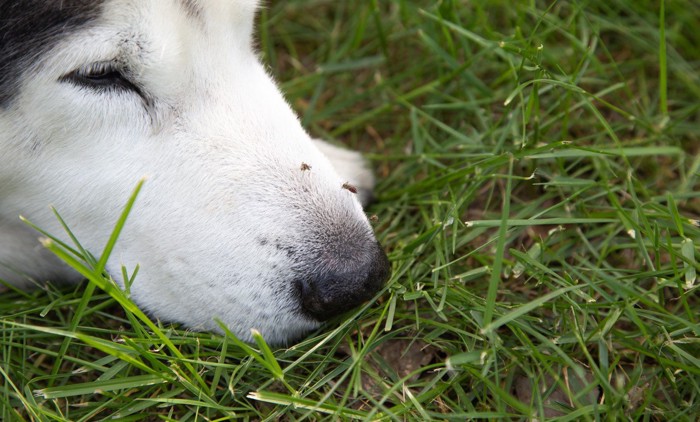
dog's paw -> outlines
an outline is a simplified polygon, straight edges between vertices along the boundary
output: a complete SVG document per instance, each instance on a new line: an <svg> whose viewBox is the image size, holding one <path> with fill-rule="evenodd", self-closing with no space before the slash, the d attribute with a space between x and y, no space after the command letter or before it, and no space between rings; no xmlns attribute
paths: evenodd
<svg viewBox="0 0 700 422"><path fill-rule="evenodd" d="M322 140L314 139L314 143L319 150L328 158L340 176L346 179L349 185L357 189L357 194L362 205L366 207L373 199L373 190L375 182L374 176L367 163L360 153L332 145Z"/></svg>

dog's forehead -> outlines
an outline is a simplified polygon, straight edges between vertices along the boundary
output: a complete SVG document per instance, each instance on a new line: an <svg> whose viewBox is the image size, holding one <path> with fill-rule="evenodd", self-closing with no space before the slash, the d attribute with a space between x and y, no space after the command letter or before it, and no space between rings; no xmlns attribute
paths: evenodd
<svg viewBox="0 0 700 422"><path fill-rule="evenodd" d="M145 19L177 15L192 23L201 23L208 28L216 28L217 22L229 26L236 26L242 23L247 24L251 22L258 7L258 0L154 0L150 1L136 0L106 0L105 18L109 19L112 14L119 16L123 12L148 15Z"/></svg>
<svg viewBox="0 0 700 422"><path fill-rule="evenodd" d="M207 14L208 11L214 11L215 14L221 16L231 15L233 10L245 13L250 13L257 9L258 5L258 0L178 0L182 8L186 10L191 15L189 16L200 18Z"/></svg>
<svg viewBox="0 0 700 422"><path fill-rule="evenodd" d="M192 47L200 51L213 51L217 49L217 43L249 47L253 29L255 13L258 7L258 0L156 0L152 1L134 0L109 0L104 3L102 16L99 20L100 31L91 35L93 39L100 38L102 44L115 44L120 43L122 47L130 42L137 43L143 54L151 55L150 59L158 61L164 54L174 54Z"/></svg>
<svg viewBox="0 0 700 422"><path fill-rule="evenodd" d="M0 0L0 95L0 109L9 107L20 92L20 84L26 73L38 64L43 69L34 75L45 73L48 78L55 78L89 62L122 58L133 63L135 69L145 66L169 66L180 69L197 61L182 62L187 55L237 45L244 50L252 49L252 36L254 16L258 6L259 0Z"/></svg>
<svg viewBox="0 0 700 422"><path fill-rule="evenodd" d="M254 14L258 7L258 0L155 0L151 1L137 0L64 0L56 1L34 0L0 0L0 79L0 86L10 74L18 74L17 69L27 68L44 53L73 33L94 24L102 24L114 14L119 22L135 24L121 18L125 16L137 17L141 14L152 15L174 14L185 15L191 22L218 20L223 22L234 20L247 23L251 23ZM0 105L4 91L0 89Z"/></svg>

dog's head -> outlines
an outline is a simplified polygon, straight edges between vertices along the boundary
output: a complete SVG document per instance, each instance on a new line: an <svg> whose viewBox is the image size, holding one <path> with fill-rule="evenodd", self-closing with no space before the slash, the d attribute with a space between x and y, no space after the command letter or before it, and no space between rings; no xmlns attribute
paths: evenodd
<svg viewBox="0 0 700 422"><path fill-rule="evenodd" d="M0 260L12 247L8 231L19 213L55 233L62 231L48 208L53 203L86 248L99 253L134 185L145 174L148 178L107 267L120 283L121 266L141 269L130 291L134 301L155 316L199 329L217 329L214 319L219 318L237 334L247 338L250 328L258 328L270 342L283 342L374 296L388 276L388 263L348 179L367 177L358 159L341 151L335 163L312 141L264 69L251 45L256 2L251 0L90 1L66 0L60 2L0 1L3 10L0 76L0 147L6 161L0 169Z"/></svg>

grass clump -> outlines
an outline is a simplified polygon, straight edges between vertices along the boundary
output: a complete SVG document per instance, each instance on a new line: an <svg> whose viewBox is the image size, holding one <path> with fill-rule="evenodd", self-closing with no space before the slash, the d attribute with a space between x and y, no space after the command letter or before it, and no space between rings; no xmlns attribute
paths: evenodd
<svg viewBox="0 0 700 422"><path fill-rule="evenodd" d="M617 0L608 2L394 1L343 2L295 0L271 4L260 13L259 42L262 54L311 133L366 151L379 173L378 202L368 210L379 217L375 228L393 263L393 276L381 298L288 348L270 350L261 338L251 347L230 338L150 324L113 291L99 289L99 270L87 288L5 293L0 301L0 417L4 420L95 420L113 416L133 420L322 420L461 420L482 418L588 420L695 420L700 412L700 300L697 282L700 203L700 132L699 9L687 3Z"/></svg>

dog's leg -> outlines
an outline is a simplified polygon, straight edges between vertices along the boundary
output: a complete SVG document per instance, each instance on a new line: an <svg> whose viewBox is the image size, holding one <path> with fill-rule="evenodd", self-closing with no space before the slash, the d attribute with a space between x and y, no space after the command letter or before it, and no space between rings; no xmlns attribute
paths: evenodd
<svg viewBox="0 0 700 422"><path fill-rule="evenodd" d="M373 174L369 168L366 161L360 153L335 146L323 140L314 139L314 144L330 161L340 176L346 179L352 185L357 188L357 192L359 199L363 206L368 205L373 199L373 190L375 182Z"/></svg>

